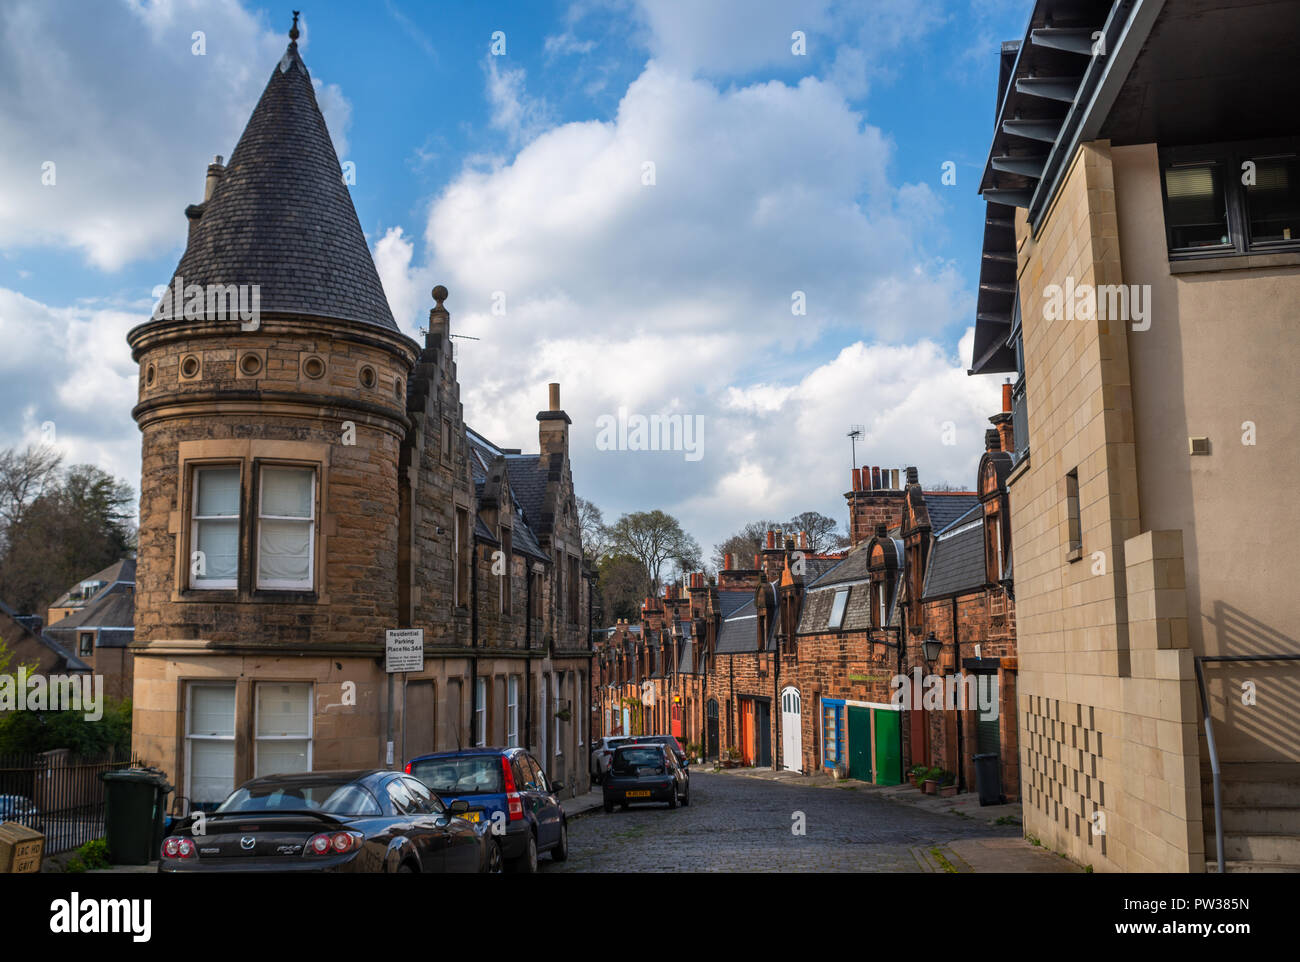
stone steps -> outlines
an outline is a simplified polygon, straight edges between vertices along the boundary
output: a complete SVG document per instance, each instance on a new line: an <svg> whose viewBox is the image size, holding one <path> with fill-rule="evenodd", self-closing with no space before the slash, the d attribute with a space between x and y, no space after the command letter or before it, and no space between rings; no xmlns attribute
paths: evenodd
<svg viewBox="0 0 1300 962"><path fill-rule="evenodd" d="M1225 864L1226 872L1300 872L1300 763L1229 763L1221 767L1221 793ZM1212 777L1204 773L1202 784L1203 817L1206 833L1207 871L1213 872L1217 869Z"/></svg>

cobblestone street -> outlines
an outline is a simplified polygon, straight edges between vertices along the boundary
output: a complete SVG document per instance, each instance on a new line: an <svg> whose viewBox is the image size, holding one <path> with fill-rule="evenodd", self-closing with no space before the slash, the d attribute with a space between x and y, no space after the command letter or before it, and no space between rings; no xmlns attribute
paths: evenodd
<svg viewBox="0 0 1300 962"><path fill-rule="evenodd" d="M869 787L820 787L696 770L692 772L690 806L671 810L664 806L642 806L607 814L598 811L570 822L570 860L560 865L543 860L546 872L894 872L947 871L946 861L960 871L969 869L958 859L939 857L951 841L988 839L1018 844L1019 826L996 826L977 819L924 811L877 796ZM1050 872L1060 860L1044 853L1033 853ZM794 834L796 813L802 813L806 835Z"/></svg>

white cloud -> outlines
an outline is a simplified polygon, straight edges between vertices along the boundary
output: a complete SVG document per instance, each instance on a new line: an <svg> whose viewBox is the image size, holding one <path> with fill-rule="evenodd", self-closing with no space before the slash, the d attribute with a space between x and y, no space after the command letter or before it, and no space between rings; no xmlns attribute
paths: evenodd
<svg viewBox="0 0 1300 962"><path fill-rule="evenodd" d="M847 104L839 88L814 78L719 88L654 61L629 87L612 120L563 124L544 131L509 160L466 168L433 203L425 230L428 264L413 264L410 238L392 231L375 248L386 290L394 295L394 309L408 325L427 307L431 283L447 283L453 331L481 339L455 342L467 420L499 444L536 449L534 414L545 405L546 381L561 381L579 490L612 515L655 506L674 512L707 547L755 517L786 516L811 508L840 518L849 452L845 432L850 423L869 424L864 448L880 464L918 463L926 480L969 484L997 389L965 374L964 360L939 337L970 316L972 304L954 267L928 257L921 242L938 205L928 187L890 183L891 142ZM596 419L619 411L704 416L704 458L689 462L682 452L597 451ZM957 427L958 446L941 444L945 420ZM791 314L791 294L806 295L807 315ZM655 186L641 183L646 160L655 161ZM504 314L492 312L494 298L504 295Z"/></svg>
<svg viewBox="0 0 1300 962"><path fill-rule="evenodd" d="M47 306L8 289L0 288L0 342L7 346L0 354L0 408L12 414L0 426L0 448L41 442L43 425L53 425L55 445L64 454L65 463L94 463L139 487L140 439L129 416L137 395L138 371L125 346L126 332L148 318L148 308L139 314L124 310L81 307L59 308Z"/></svg>
<svg viewBox="0 0 1300 962"><path fill-rule="evenodd" d="M484 68L487 76L487 94L491 111L490 122L493 127L506 133L512 146L531 140L553 123L553 112L545 99L528 95L526 88L526 72L523 67L503 68L497 62L502 58L487 55Z"/></svg>
<svg viewBox="0 0 1300 962"><path fill-rule="evenodd" d="M115 270L135 258L160 255L185 237L184 206L201 200L206 166L216 154L228 156L287 43L287 22L268 29L265 20L234 3L193 0L76 5L38 0L11 0L0 13L0 169L0 248L71 247L100 269ZM345 152L350 109L338 86L317 83L321 105L341 152ZM54 162L55 185L42 184L42 164ZM203 56L195 55L195 32L202 32ZM306 20L300 48L307 54Z"/></svg>

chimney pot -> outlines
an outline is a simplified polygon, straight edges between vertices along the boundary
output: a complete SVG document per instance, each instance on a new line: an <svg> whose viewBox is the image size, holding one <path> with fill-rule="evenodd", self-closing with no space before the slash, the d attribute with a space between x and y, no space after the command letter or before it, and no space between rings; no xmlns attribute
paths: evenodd
<svg viewBox="0 0 1300 962"><path fill-rule="evenodd" d="M1012 386L1009 378L1002 386L1002 412L1012 412Z"/></svg>
<svg viewBox="0 0 1300 962"><path fill-rule="evenodd" d="M872 490L880 490L882 486L881 483L881 469L877 466L872 467Z"/></svg>
<svg viewBox="0 0 1300 962"><path fill-rule="evenodd" d="M755 553L754 558L754 568L757 569L761 568L761 555Z"/></svg>
<svg viewBox="0 0 1300 962"><path fill-rule="evenodd" d="M802 551L807 549L807 531L799 531L799 547Z"/></svg>
<svg viewBox="0 0 1300 962"><path fill-rule="evenodd" d="M733 559L733 554L727 553L724 557L724 570L730 570L734 568Z"/></svg>
<svg viewBox="0 0 1300 962"><path fill-rule="evenodd" d="M766 533L766 545L767 549L771 550L775 548L775 530L768 530Z"/></svg>
<svg viewBox="0 0 1300 962"><path fill-rule="evenodd" d="M560 393L560 384L555 382L549 383L549 408L552 412L561 410Z"/></svg>
<svg viewBox="0 0 1300 962"><path fill-rule="evenodd" d="M222 157L219 155L214 157L214 162L208 166L205 180L204 199L205 204L212 196L220 179L221 179L224 173L224 167L222 161Z"/></svg>
<svg viewBox="0 0 1300 962"><path fill-rule="evenodd" d="M861 474L859 469L855 467L852 471L851 476L851 484L852 490L856 492L861 490Z"/></svg>
<svg viewBox="0 0 1300 962"><path fill-rule="evenodd" d="M891 490L899 490L899 469L891 469Z"/></svg>
<svg viewBox="0 0 1300 962"><path fill-rule="evenodd" d="M914 466L908 466L906 469L906 480L908 485L919 484L918 475L918 469Z"/></svg>

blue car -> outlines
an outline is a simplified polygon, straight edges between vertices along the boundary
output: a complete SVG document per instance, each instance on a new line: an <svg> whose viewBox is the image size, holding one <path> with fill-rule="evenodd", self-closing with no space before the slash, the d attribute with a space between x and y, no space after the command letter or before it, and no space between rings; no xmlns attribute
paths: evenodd
<svg viewBox="0 0 1300 962"><path fill-rule="evenodd" d="M470 808L459 816L481 825L500 841L503 857L508 872L536 873L539 853L548 852L553 861L564 861L568 855L567 826L558 795L564 786L551 781L534 758L525 749L517 748L475 748L421 755L410 760L404 769L432 789L448 806L463 800Z"/></svg>

